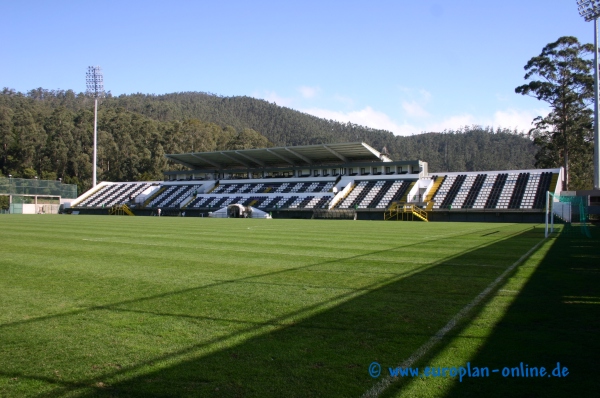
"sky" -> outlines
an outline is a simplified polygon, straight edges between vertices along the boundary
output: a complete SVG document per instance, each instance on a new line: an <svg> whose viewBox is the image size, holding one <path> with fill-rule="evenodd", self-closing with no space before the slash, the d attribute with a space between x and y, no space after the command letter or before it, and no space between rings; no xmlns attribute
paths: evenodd
<svg viewBox="0 0 600 398"><path fill-rule="evenodd" d="M514 93L514 88L525 83L523 66L546 45L563 36L575 36L582 42L593 42L593 25L578 15L576 0L514 0L492 1L477 0L361 1L260 1L191 1L93 1L76 0L33 1L0 0L0 88L7 87L24 93L35 88L85 91L85 76L88 66L100 66L103 72L105 89L115 95L138 93L155 94L190 91L200 91L226 96L250 96L321 117L387 130L399 135L439 132L474 125L498 127L529 131L533 118L548 113L546 103Z"/></svg>

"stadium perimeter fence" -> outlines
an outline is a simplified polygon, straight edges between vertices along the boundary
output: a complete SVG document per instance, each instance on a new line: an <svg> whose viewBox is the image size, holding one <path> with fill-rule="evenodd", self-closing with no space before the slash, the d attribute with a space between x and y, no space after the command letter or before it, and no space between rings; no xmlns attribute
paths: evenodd
<svg viewBox="0 0 600 398"><path fill-rule="evenodd" d="M9 209L2 209L2 213L10 213L17 214L26 213L49 214L55 214L59 212L59 206L62 198L73 199L77 198L77 186L73 184L64 184L60 181L32 179L10 178L0 178L0 196L5 196L9 197Z"/></svg>

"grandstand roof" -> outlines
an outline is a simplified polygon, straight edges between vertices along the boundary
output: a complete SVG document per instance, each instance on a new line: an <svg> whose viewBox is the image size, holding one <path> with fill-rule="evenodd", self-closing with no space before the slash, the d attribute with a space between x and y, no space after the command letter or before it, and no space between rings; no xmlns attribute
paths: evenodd
<svg viewBox="0 0 600 398"><path fill-rule="evenodd" d="M289 146L270 148L239 150L233 150L209 152L198 152L178 154L169 154L165 155L168 159L194 169L223 169L245 167L253 168L258 167L306 166L332 163L348 162L383 161L388 162L392 160L363 142L355 142L353 143L325 144L301 146Z"/></svg>

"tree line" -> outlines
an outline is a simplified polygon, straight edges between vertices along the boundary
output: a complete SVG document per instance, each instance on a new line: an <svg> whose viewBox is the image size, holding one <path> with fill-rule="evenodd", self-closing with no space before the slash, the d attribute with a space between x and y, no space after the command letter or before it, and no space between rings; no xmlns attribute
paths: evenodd
<svg viewBox="0 0 600 398"><path fill-rule="evenodd" d="M133 94L107 97L101 100L98 113L98 179L110 181L162 180L162 172L182 167L166 160L163 154L280 146L363 141L381 151L385 147L394 160L427 160L431 172L500 170L534 168L536 150L532 140L512 130L475 126L435 133L421 134L407 137L395 136L390 132L352 124L322 119L265 101L248 97L223 97L209 93L188 92L160 95ZM91 187L93 146L93 98L70 90L46 90L41 88L22 93L6 88L0 93L0 174L26 178L61 179L66 183L78 184L80 194Z"/></svg>
<svg viewBox="0 0 600 398"><path fill-rule="evenodd" d="M79 195L92 186L93 137L93 99L82 94L76 95L71 91L37 90L24 94L5 89L0 96L0 175L25 178L60 179L66 183L77 184ZM98 113L98 180L115 181L161 180L163 170L182 168L176 164L167 164L165 153L176 153L268 147L274 145L261 134L249 128L236 129L231 126L223 126L190 118L185 120L160 121L120 107L108 107L101 104Z"/></svg>
<svg viewBox="0 0 600 398"><path fill-rule="evenodd" d="M113 99L116 106L140 113L157 120L179 120L192 117L221 125L230 125L237 129L248 127L260 132L276 145L304 145L363 141L379 150L386 147L392 158L397 160L420 159L429 162L431 171L468 171L534 167L536 150L531 139L510 129L475 126L435 133L425 133L407 137L397 136L388 131L332 120L323 119L266 101L245 96L223 97L214 94L195 92L183 92L160 95L137 94L120 96Z"/></svg>

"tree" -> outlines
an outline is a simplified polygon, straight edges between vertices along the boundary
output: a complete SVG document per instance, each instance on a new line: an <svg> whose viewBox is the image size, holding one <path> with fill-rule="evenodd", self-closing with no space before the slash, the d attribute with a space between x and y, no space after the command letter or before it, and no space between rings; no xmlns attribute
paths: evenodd
<svg viewBox="0 0 600 398"><path fill-rule="evenodd" d="M9 196L5 195L0 195L0 210L8 210L9 208Z"/></svg>
<svg viewBox="0 0 600 398"><path fill-rule="evenodd" d="M51 116L47 118L44 126L47 136L47 140L45 147L44 170L49 173L53 173L63 178L69 161L69 148L72 144L73 139L72 134L74 127L73 121L74 117L73 113L61 106L57 108L52 112Z"/></svg>
<svg viewBox="0 0 600 398"><path fill-rule="evenodd" d="M545 46L540 55L530 59L525 66L525 79L538 78L514 89L516 93L531 96L548 103L551 111L547 116L535 118L533 122L535 127L529 131L539 149L536 155L536 167L557 167L563 164L566 175L564 189L574 188L579 189L588 188L593 181L588 177L591 164L589 156L592 151L593 127L591 106L593 102L593 89L594 81L592 73L593 61L590 57L594 50L592 44L580 44L576 37L566 36ZM571 176L573 184L569 183Z"/></svg>
<svg viewBox="0 0 600 398"><path fill-rule="evenodd" d="M7 166L10 146L13 140L12 129L12 119L14 112L9 108L4 106L0 106L0 170Z"/></svg>
<svg viewBox="0 0 600 398"><path fill-rule="evenodd" d="M240 150L256 148L263 148L272 147L272 144L268 140L268 139L259 133L251 129L245 128L234 137L229 143L227 149L236 150Z"/></svg>

